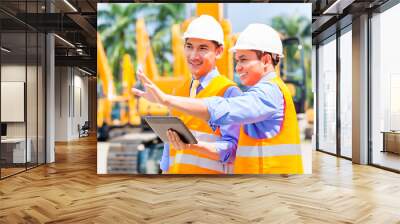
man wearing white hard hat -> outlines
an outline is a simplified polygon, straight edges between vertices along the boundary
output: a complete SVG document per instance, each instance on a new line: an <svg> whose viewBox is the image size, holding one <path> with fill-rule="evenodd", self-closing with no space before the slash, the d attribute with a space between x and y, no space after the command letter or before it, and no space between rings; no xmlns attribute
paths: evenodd
<svg viewBox="0 0 400 224"><path fill-rule="evenodd" d="M198 100L171 96L163 93L142 73L140 79L147 83L146 92L134 91L139 95L143 96L150 100L198 117L207 121L212 125L220 125L234 123L242 123L236 156L234 164L234 173L241 174L302 174L303 170L300 146L300 136L294 104L290 92L287 87L275 72L275 67L283 56L282 45L279 35L273 28L264 24L250 24L240 35L235 45L231 50L235 52L236 70L240 77L241 82L249 88L243 95L227 99L219 97L214 97Z"/></svg>
<svg viewBox="0 0 400 224"><path fill-rule="evenodd" d="M219 125L217 129L213 130L206 121L172 110L172 114L181 118L185 124L195 136L199 143L188 147L180 141L176 141L172 136L168 141L172 144L165 145L160 165L163 173L176 174L220 174L227 173L232 171L232 166L237 146L240 124L229 124ZM191 22L188 27L183 36L184 40L184 53L190 71L192 75L192 79L187 80L183 85L175 89L175 95L184 97L201 98L214 96L227 97L233 97L241 94L240 90L235 83L221 75L219 73L216 67L216 61L221 55L223 51L224 39L223 31L221 26L213 17L206 15L202 15Z"/></svg>

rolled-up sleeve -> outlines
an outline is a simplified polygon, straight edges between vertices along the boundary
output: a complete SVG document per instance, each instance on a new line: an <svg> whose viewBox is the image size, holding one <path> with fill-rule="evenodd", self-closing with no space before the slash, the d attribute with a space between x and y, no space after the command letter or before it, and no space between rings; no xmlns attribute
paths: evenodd
<svg viewBox="0 0 400 224"><path fill-rule="evenodd" d="M234 97L230 98L216 97L207 98L203 100L207 107L210 115L209 125L213 126L220 125L225 125L233 123L249 124L267 120L277 113L283 102L283 95L278 86L270 82L268 82L256 88L251 88L241 96Z"/></svg>
<svg viewBox="0 0 400 224"><path fill-rule="evenodd" d="M221 125L219 126L221 135L221 139L216 141L214 145L216 149L220 156L220 160L222 163L231 162L233 158L232 157L232 156L236 151L238 141L238 137L240 132L240 124L238 123L233 123L231 124ZM225 98L233 97L241 95L242 93L239 88L235 87L231 87L225 92L224 97ZM217 128L214 125L213 129Z"/></svg>

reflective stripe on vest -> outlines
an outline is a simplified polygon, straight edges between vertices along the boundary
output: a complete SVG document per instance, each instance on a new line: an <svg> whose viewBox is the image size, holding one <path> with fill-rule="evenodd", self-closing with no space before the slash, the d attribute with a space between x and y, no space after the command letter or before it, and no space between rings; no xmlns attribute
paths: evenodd
<svg viewBox="0 0 400 224"><path fill-rule="evenodd" d="M210 134L203 132L192 130L190 130L194 137L199 141L212 142L216 142L217 140L221 140L221 137L213 134Z"/></svg>
<svg viewBox="0 0 400 224"><path fill-rule="evenodd" d="M276 156L297 155L301 155L301 150L300 145L296 144L280 144L282 145L261 146L239 146L237 150L236 156L241 157L263 157Z"/></svg>
<svg viewBox="0 0 400 224"><path fill-rule="evenodd" d="M224 173L224 166L218 161L213 160L205 158L198 157L193 155L178 153L174 156L176 157L171 157L169 158L170 162L170 164L175 164L176 161L179 161L179 164L186 164L201 167L201 168L210 170L215 171L220 173ZM170 170L171 168L173 166L170 166Z"/></svg>

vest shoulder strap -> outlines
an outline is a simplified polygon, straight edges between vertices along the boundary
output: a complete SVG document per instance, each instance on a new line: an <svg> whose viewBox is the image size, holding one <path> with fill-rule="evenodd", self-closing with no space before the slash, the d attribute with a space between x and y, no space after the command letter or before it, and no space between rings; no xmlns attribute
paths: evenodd
<svg viewBox="0 0 400 224"><path fill-rule="evenodd" d="M196 98L200 98L214 96L223 96L225 92L227 89L228 88L232 86L236 86L236 84L232 81L225 77L221 75L218 75L212 79L205 89L202 90L196 97Z"/></svg>

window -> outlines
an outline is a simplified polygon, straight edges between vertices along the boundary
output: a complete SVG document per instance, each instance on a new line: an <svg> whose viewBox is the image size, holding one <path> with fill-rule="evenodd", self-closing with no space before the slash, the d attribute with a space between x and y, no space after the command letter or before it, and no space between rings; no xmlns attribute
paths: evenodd
<svg viewBox="0 0 400 224"><path fill-rule="evenodd" d="M45 71L44 67L45 61L45 35L32 27L28 26L19 20L8 14L0 12L0 17L10 22L6 22L0 23L0 43L1 51L0 64L1 98L6 97L10 102L3 100L0 106L1 114L2 134L2 138L0 146L0 178L4 178L11 175L18 173L45 163ZM36 1L27 3L26 1L8 1L6 2L1 2L0 6L8 6L16 11L20 16L27 15L26 13L39 13L44 1Z"/></svg>
<svg viewBox="0 0 400 224"><path fill-rule="evenodd" d="M352 37L351 26L349 30L344 32L340 37L340 147L340 154L345 157L352 158Z"/></svg>
<svg viewBox="0 0 400 224"><path fill-rule="evenodd" d="M331 153L336 153L336 74L336 43L335 36L333 36L330 41L319 46L317 54L318 54L318 100L317 104L318 110L318 131L318 149L324 151Z"/></svg>
<svg viewBox="0 0 400 224"><path fill-rule="evenodd" d="M371 19L372 42L371 57L372 62L371 81L371 123L372 156L371 154L373 164L397 170L400 170L400 105L399 101L400 89L400 68L398 64L398 55L400 51L400 45L398 41L400 38L400 29L397 22L400 21L400 4L399 4L379 14L374 15Z"/></svg>

